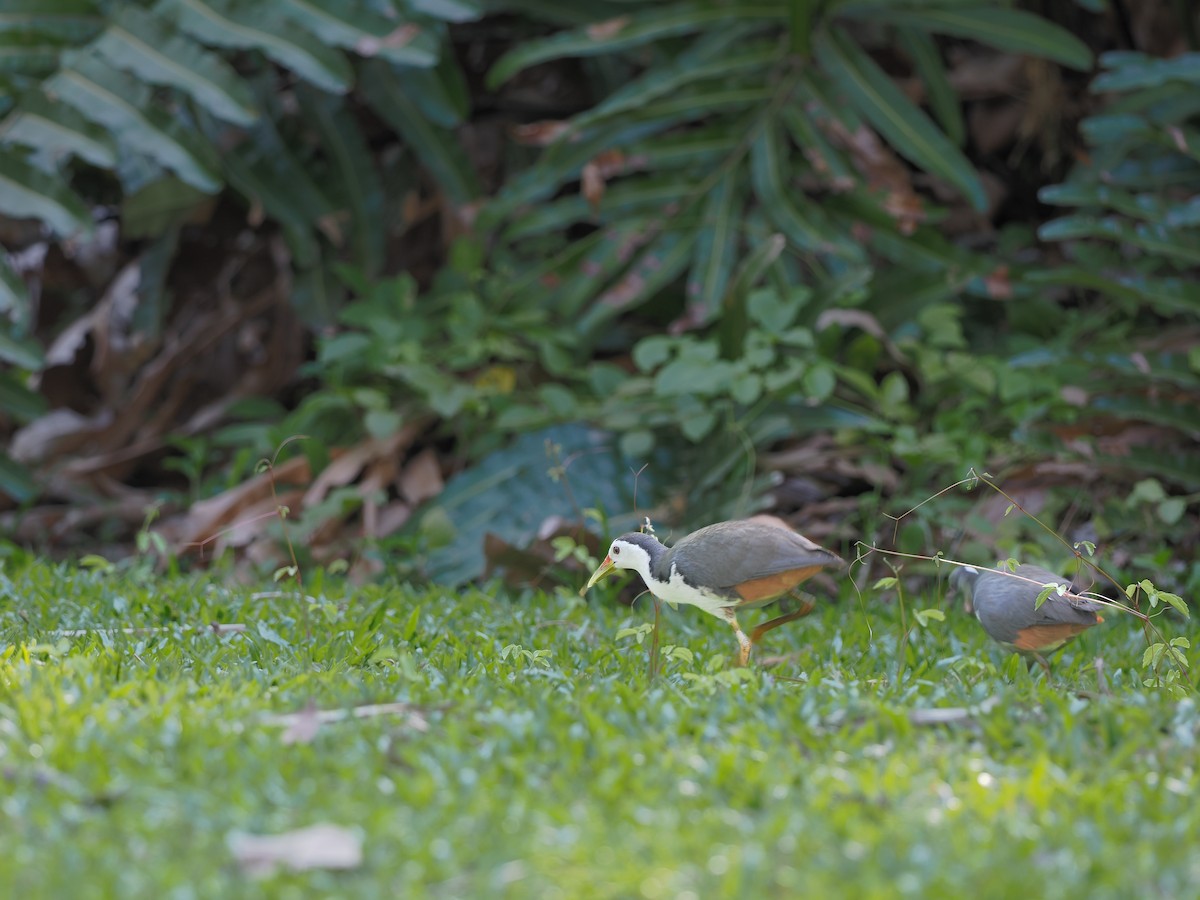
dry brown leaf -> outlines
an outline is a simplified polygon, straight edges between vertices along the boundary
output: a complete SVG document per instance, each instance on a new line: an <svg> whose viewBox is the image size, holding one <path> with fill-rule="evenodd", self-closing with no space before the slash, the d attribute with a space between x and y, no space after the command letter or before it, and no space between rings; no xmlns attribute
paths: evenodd
<svg viewBox="0 0 1200 900"><path fill-rule="evenodd" d="M381 39L374 36L365 36L359 39L355 45L356 52L365 57L371 57L377 55L382 49L400 48L408 45L420 35L422 30L420 26L410 23L406 23Z"/></svg>
<svg viewBox="0 0 1200 900"><path fill-rule="evenodd" d="M515 141L519 144L527 146L546 146L558 140L570 130L570 123L562 120L545 120L537 122L515 125L510 128L510 133Z"/></svg>
<svg viewBox="0 0 1200 900"><path fill-rule="evenodd" d="M313 740L319 731L320 725L317 708L314 702L310 701L302 711L292 716L281 738L283 745L289 745L299 743L307 744Z"/></svg>
<svg viewBox="0 0 1200 900"><path fill-rule="evenodd" d="M265 502L268 509L274 509L275 502L272 492L272 473L277 486L297 485L307 482L311 476L307 458L301 454L275 466L273 473L265 472L239 485L211 498L195 503L182 518L164 521L164 532L177 542L186 545L195 545L213 538L220 531Z"/></svg>
<svg viewBox="0 0 1200 900"><path fill-rule="evenodd" d="M993 299L1002 300L1012 299L1013 291L1010 274L1010 268L1006 265L999 265L983 279L989 296Z"/></svg>
<svg viewBox="0 0 1200 900"><path fill-rule="evenodd" d="M605 180L598 165L594 161L590 161L583 166L581 177L581 193L593 211L598 211L605 192Z"/></svg>
<svg viewBox="0 0 1200 900"><path fill-rule="evenodd" d="M439 495L445 486L436 452L427 447L411 459L401 472L399 484L401 494L413 507Z"/></svg>
<svg viewBox="0 0 1200 900"><path fill-rule="evenodd" d="M626 27L632 19L628 16L621 16L587 26L586 32L589 38L596 41L603 40L613 37Z"/></svg>
<svg viewBox="0 0 1200 900"><path fill-rule="evenodd" d="M276 835L258 835L236 832L230 834L227 841L231 853L245 874L255 877L265 877L281 866L297 872L315 869L353 869L361 865L363 857L362 840L358 833L336 825L323 823Z"/></svg>

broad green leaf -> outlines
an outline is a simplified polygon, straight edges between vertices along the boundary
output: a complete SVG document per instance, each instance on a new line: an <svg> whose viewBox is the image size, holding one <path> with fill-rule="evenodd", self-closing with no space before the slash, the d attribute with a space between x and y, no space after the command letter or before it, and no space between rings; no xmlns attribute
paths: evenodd
<svg viewBox="0 0 1200 900"><path fill-rule="evenodd" d="M397 21L366 9L362 3L351 0L278 0L286 16L321 42L354 50L365 56L378 56L391 62L412 66L431 67L437 62L439 47L436 35L422 25Z"/></svg>
<svg viewBox="0 0 1200 900"><path fill-rule="evenodd" d="M441 21L459 23L476 20L482 17L484 13L484 3L480 0L408 0L413 9Z"/></svg>
<svg viewBox="0 0 1200 900"><path fill-rule="evenodd" d="M44 353L37 341L31 338L19 339L10 334L6 323L0 321L0 360L17 367L34 371L40 370L44 364Z"/></svg>
<svg viewBox="0 0 1200 900"><path fill-rule="evenodd" d="M378 61L368 61L362 68L362 92L366 99L385 122L408 141L418 158L430 171L439 185L455 204L466 204L478 195L479 189L476 175L460 143L454 134L435 125L423 114L385 64Z"/></svg>
<svg viewBox="0 0 1200 900"><path fill-rule="evenodd" d="M174 87L187 94L219 118L240 125L251 124L258 117L249 88L232 67L222 59L166 25L163 20L132 6L125 6L91 47L113 65L144 81Z"/></svg>
<svg viewBox="0 0 1200 900"><path fill-rule="evenodd" d="M464 122L470 112L470 96L465 77L452 54L445 54L433 68L422 68L398 66L393 68L393 76L399 83L401 90L411 98L422 112L432 120L433 124L445 128L457 127Z"/></svg>
<svg viewBox="0 0 1200 900"><path fill-rule="evenodd" d="M349 90L353 80L353 72L348 62L339 51L326 45L297 26L283 15L281 4L257 3L252 6L239 6L224 0L161 0L155 10L173 17L181 29L204 43L216 46L259 50L271 59L318 87L333 93L342 94Z"/></svg>
<svg viewBox="0 0 1200 900"><path fill-rule="evenodd" d="M66 66L46 83L46 91L70 104L87 118L108 129L118 143L142 153L174 172L184 181L204 191L214 192L220 188L222 182L204 157L212 152L210 146L198 140L192 132L153 106L150 89L96 57L82 53L72 53L65 58Z"/></svg>
<svg viewBox="0 0 1200 900"><path fill-rule="evenodd" d="M112 168L116 161L115 148L106 131L88 120L73 108L63 103L51 101L43 93L31 91L22 96L13 112L0 123L0 141L17 143L37 149L42 155L53 160L70 153L100 168Z"/></svg>
<svg viewBox="0 0 1200 900"><path fill-rule="evenodd" d="M536 64L558 58L606 54L638 46L665 38L696 33L725 22L735 25L753 21L782 21L787 13L775 4L744 3L729 7L715 6L706 8L690 4L658 6L649 11L623 16L538 40L523 41L503 56L487 74L487 83L490 88L498 87L518 72Z"/></svg>
<svg viewBox="0 0 1200 900"><path fill-rule="evenodd" d="M0 73L12 73L16 75L41 78L49 75L57 68L60 55L71 44L42 35L32 37L16 32L0 31Z"/></svg>
<svg viewBox="0 0 1200 900"><path fill-rule="evenodd" d="M1089 145L1100 146L1108 143L1129 142L1141 142L1152 143L1157 130L1149 121L1142 116L1130 113L1096 114L1084 120L1079 127Z"/></svg>
<svg viewBox="0 0 1200 900"><path fill-rule="evenodd" d="M38 33L58 37L79 44L100 30L103 20L95 4L89 0L5 0L0 5L0 32Z"/></svg>
<svg viewBox="0 0 1200 900"><path fill-rule="evenodd" d="M742 194L737 173L732 171L724 174L711 190L703 207L702 218L686 288L689 307L704 310L702 321L709 321L719 312L731 274L740 241L739 231Z"/></svg>
<svg viewBox="0 0 1200 900"><path fill-rule="evenodd" d="M1068 182L1044 187L1038 193L1038 199L1043 203L1060 206L1105 206L1129 216L1141 219L1164 219L1167 214L1163 199L1155 194L1135 194L1106 185L1082 182L1072 183Z"/></svg>
<svg viewBox="0 0 1200 900"><path fill-rule="evenodd" d="M874 22L881 21L900 26L920 28L937 33L970 39L1002 50L1050 59L1081 71L1089 71L1093 65L1093 55L1085 43L1061 27L1038 16L1024 11L988 5L892 9L872 5L868 7L844 7L839 11L848 17L861 18Z"/></svg>
<svg viewBox="0 0 1200 900"><path fill-rule="evenodd" d="M2 372L0 376L0 410L18 422L25 423L32 421L46 412L49 404L41 394L31 390L12 372ZM4 339L3 331L0 331L0 342Z"/></svg>
<svg viewBox="0 0 1200 900"><path fill-rule="evenodd" d="M0 450L0 494L5 494L17 503L22 504L32 501L41 492L34 475L26 467L16 462L6 453Z"/></svg>
<svg viewBox="0 0 1200 900"><path fill-rule="evenodd" d="M80 232L90 233L93 227L92 219L83 201L58 177L30 165L19 156L0 147L0 213L11 218L33 218L43 222L60 236L68 237Z"/></svg>
<svg viewBox="0 0 1200 900"><path fill-rule="evenodd" d="M973 166L941 131L904 94L867 54L842 31L833 30L816 42L818 57L826 71L834 78L861 114L877 128L896 150L924 169L945 179L959 188L977 211L987 209L987 196Z"/></svg>
<svg viewBox="0 0 1200 900"><path fill-rule="evenodd" d="M1129 91L1153 87L1174 81L1200 86L1200 52L1185 53L1169 58L1158 58L1136 52L1104 53L1100 59L1101 64L1109 70L1098 75L1090 87L1095 92Z"/></svg>
<svg viewBox="0 0 1200 900"><path fill-rule="evenodd" d="M1131 223L1126 219L1114 216L1098 217L1080 214L1055 219L1041 227L1038 233L1043 240L1064 240L1088 237L1103 238L1135 245L1151 253L1172 258L1189 265L1200 265L1200 242L1195 235L1184 230L1176 231L1154 223Z"/></svg>

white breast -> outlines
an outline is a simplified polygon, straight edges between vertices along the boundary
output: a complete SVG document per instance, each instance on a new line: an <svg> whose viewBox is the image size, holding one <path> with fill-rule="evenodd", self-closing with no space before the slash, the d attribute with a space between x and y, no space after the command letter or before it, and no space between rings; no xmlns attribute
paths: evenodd
<svg viewBox="0 0 1200 900"><path fill-rule="evenodd" d="M695 606L713 615L724 619L723 610L735 605L734 601L706 589L685 585L684 580L678 571L676 565L672 563L669 581L663 581L653 578L647 579L647 586L652 593L661 600L676 604L682 604Z"/></svg>

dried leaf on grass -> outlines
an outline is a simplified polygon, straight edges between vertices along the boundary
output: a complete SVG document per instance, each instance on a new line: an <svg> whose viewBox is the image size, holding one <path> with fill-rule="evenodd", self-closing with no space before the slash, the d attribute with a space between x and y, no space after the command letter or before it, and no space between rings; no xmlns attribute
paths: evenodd
<svg viewBox="0 0 1200 900"><path fill-rule="evenodd" d="M242 525L248 527L253 514L260 513L263 504L272 509L276 504L275 493L280 487L302 485L312 477L307 457L299 455L275 466L271 472L264 472L236 487L193 505L184 516L164 522L163 531L171 539L183 545L198 546L213 541L224 528Z"/></svg>
<svg viewBox="0 0 1200 900"><path fill-rule="evenodd" d="M257 835L233 831L228 837L227 842L231 853L245 874L255 877L266 877L282 866L294 871L304 871L314 869L352 869L361 866L363 857L362 839L358 833L337 825L322 823L276 835Z"/></svg>
<svg viewBox="0 0 1200 900"><path fill-rule="evenodd" d="M381 704L370 704L348 708L321 710L311 703L299 712L274 715L263 718L266 724L285 727L285 731L282 739L285 744L310 742L316 734L320 726L352 719L365 719L386 716L403 716L407 727L422 733L429 730L429 723L424 714L424 709L405 702L394 702Z"/></svg>

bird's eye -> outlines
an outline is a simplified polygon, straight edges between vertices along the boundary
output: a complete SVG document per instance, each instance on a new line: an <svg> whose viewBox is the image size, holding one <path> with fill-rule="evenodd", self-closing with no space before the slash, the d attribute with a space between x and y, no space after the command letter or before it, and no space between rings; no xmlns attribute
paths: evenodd
<svg viewBox="0 0 1200 900"><path fill-rule="evenodd" d="M610 549L610 555L617 556L619 555L620 551L619 547L615 545Z"/></svg>

